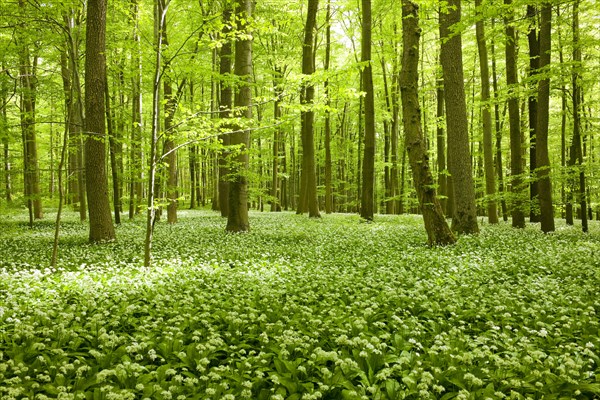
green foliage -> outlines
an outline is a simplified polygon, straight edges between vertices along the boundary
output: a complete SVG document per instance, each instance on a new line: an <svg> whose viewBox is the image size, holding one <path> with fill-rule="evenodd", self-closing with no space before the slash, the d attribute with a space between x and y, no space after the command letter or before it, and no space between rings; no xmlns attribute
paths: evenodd
<svg viewBox="0 0 600 400"><path fill-rule="evenodd" d="M41 221L28 230L24 215L12 213L3 220L0 236L0 398L170 399L174 398L223 399L395 399L566 398L591 399L600 396L598 313L600 225L592 223L590 235L582 235L576 228L559 225L556 233L545 236L532 227L517 232L505 224L484 226L480 235L461 237L456 247L428 248L419 216L379 216L377 224L358 224L358 216L334 215L315 222L289 213L253 214L253 231L242 235L224 233L222 218L207 212L181 211L178 227L159 224L155 234L155 269L141 268L143 223L127 222L118 227L120 242L97 246L85 244L87 227L68 214L63 229L60 258L57 269L47 269L53 224Z"/></svg>

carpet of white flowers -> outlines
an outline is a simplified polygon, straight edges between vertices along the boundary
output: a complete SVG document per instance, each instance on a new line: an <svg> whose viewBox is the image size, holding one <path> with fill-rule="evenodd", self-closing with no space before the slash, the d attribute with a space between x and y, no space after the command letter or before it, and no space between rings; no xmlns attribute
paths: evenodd
<svg viewBox="0 0 600 400"><path fill-rule="evenodd" d="M92 246L87 244L87 227L68 214L62 228L59 267L48 269L53 231L52 215L29 230L23 214L4 217L0 227L0 399L398 399L600 399L599 319L600 311L600 224L594 221L589 235L559 222L557 232L544 236L536 225L518 231L503 223L498 226L482 225L481 235L462 237L455 247L429 248L419 216L379 217L369 225L350 215L334 215L315 220L289 213L252 213L250 234L225 234L223 219L208 211L182 211L177 226L158 223L154 246L154 268L142 268L144 221L126 222L117 228L118 242Z"/></svg>

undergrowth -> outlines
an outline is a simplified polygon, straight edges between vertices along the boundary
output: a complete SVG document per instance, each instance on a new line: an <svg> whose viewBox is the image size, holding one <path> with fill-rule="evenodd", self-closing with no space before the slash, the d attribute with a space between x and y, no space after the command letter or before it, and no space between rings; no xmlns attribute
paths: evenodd
<svg viewBox="0 0 600 400"><path fill-rule="evenodd" d="M352 215L328 215L318 221L287 213L252 213L250 234L226 234L223 219L208 211L181 211L178 225L157 224L153 268L142 268L144 222L125 222L117 228L118 242L92 246L86 243L87 226L68 213L62 227L58 268L48 268L53 236L52 215L28 229L24 215L10 214L0 224L0 398L5 399L320 399L528 399L599 399L600 225L593 221L589 235L559 223L557 232L544 236L536 226L514 231L509 225L483 225L481 235L461 237L456 246L428 248L419 216L378 216L375 223L364 223Z"/></svg>

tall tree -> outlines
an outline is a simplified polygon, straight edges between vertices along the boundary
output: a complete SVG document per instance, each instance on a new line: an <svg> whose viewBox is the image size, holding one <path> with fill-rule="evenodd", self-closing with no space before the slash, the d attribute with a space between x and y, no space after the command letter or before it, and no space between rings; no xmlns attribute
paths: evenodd
<svg viewBox="0 0 600 400"><path fill-rule="evenodd" d="M509 94L508 105L510 133L511 167L511 185L513 196L513 202L511 210L512 220L512 226L518 228L524 228L525 224L525 218L523 208L523 184L522 180L523 168L521 151L522 147L522 141L520 123L519 99L517 96L517 87L518 83L517 70L516 35L512 20L512 11L505 16L505 26L506 42L505 46L506 62L506 77L509 88ZM504 4L508 6L508 10L512 9L512 0L504 0Z"/></svg>
<svg viewBox="0 0 600 400"><path fill-rule="evenodd" d="M63 80L63 86L65 93L65 106L67 113L67 120L69 136L68 161L68 188L69 196L68 200L79 212L80 221L87 220L87 206L85 188L85 180L82 137L83 123L83 97L82 86L80 82L80 70L79 55L81 24L80 10L72 10L64 15L64 30L66 38L66 50L61 55L61 68Z"/></svg>
<svg viewBox="0 0 600 400"><path fill-rule="evenodd" d="M494 166L493 145L493 133L491 109L490 98L490 78L488 56L484 22L481 7L481 0L476 0L475 4L478 9L479 17L476 23L476 34L480 65L481 83L481 100L482 104L483 136L484 167L486 196L489 198L486 200L488 220L492 224L498 223L497 204L495 199L496 189L496 183Z"/></svg>
<svg viewBox="0 0 600 400"><path fill-rule="evenodd" d="M4 196L8 204L11 203L13 198L12 191L12 176L11 159L9 145L9 135L7 113L6 107L8 103L8 75L0 72L0 137L2 142L3 152L3 160L4 182L3 182L5 191Z"/></svg>
<svg viewBox="0 0 600 400"><path fill-rule="evenodd" d="M550 176L550 164L548 148L549 114L550 84L549 72L545 71L543 78L539 80L538 87L538 105L536 145L537 172L540 207L540 212L541 230L544 232L554 231L555 227L554 220L554 212L552 200L552 186ZM541 9L539 44L540 52L540 60L539 67L542 69L549 67L551 54L551 34L552 4L548 2L544 2Z"/></svg>
<svg viewBox="0 0 600 400"><path fill-rule="evenodd" d="M43 217L41 194L40 190L38 158L36 126L36 105L37 81L36 77L37 63L38 59L36 55L32 57L30 53L30 44L27 37L25 23L23 22L20 26L17 37L17 42L19 50L19 77L21 93L20 102L20 110L21 128L23 143L24 165L24 175L25 193L30 215L30 225L34 219L39 219ZM24 20L26 4L24 0L19 0L19 8Z"/></svg>
<svg viewBox="0 0 600 400"><path fill-rule="evenodd" d="M225 1L222 16L223 26L222 31L223 43L220 52L219 67L220 85L219 108L219 117L224 120L230 118L231 111L233 104L233 93L231 85L229 82L232 68L232 43L230 37L232 11L230 1ZM219 198L219 206L222 217L228 217L229 199L229 166L228 158L229 154L227 149L230 144L230 134L224 133L220 137L223 147L218 156L219 174L219 182L218 186ZM226 130L228 125L223 126Z"/></svg>
<svg viewBox="0 0 600 400"><path fill-rule="evenodd" d="M315 157L314 134L314 111L312 107L315 94L315 89L314 85L310 80L310 76L315 72L314 57L314 32L316 28L316 20L318 8L318 0L308 0L308 6L306 22L304 32L304 36L302 56L302 72L305 77L301 91L301 103L303 106L301 113L302 160L302 166L300 202L298 206L298 211L303 212L307 209L311 218L320 218L317 195L317 187Z"/></svg>
<svg viewBox="0 0 600 400"><path fill-rule="evenodd" d="M440 204L436 195L435 182L430 169L426 147L421 125L421 115L418 96L418 73L420 29L418 23L418 6L409 0L402 0L402 9L403 53L400 81L402 104L402 112L406 146L413 175L414 182L422 212L429 243L439 245L451 244L455 242L455 238L446 221Z"/></svg>
<svg viewBox="0 0 600 400"><path fill-rule="evenodd" d="M443 73L446 110L446 120L448 140L448 169L450 173L453 187L454 211L452 218L452 229L458 233L473 234L479 231L476 215L475 197L471 158L469 146L469 138L464 83L461 33L457 32L461 16L461 0L448 0L447 10L440 11L440 35L442 39L441 52L440 56Z"/></svg>
<svg viewBox="0 0 600 400"><path fill-rule="evenodd" d="M579 186L575 191L580 204L580 209L582 225L582 231L587 233L588 229L587 200L586 197L586 178L583 163L583 157L581 128L581 101L582 95L581 91L580 74L582 59L579 26L579 0L575 0L573 4L573 18L572 22L573 52L572 83L573 126L573 134L570 152L569 166L578 168L579 175Z"/></svg>
<svg viewBox="0 0 600 400"><path fill-rule="evenodd" d="M331 103L329 83L329 79L327 78L324 84L326 106L327 106L325 113L325 136L324 140L325 154L325 211L327 214L332 213L333 209L332 178L332 166L331 143L331 114L329 108ZM324 70L329 72L331 55L331 0L328 0L326 10L326 40L325 57Z"/></svg>
<svg viewBox="0 0 600 400"><path fill-rule="evenodd" d="M538 11L535 5L527 5L527 16L530 20L529 30L527 34L529 49L529 77L534 78L538 72L539 66L539 40L537 30L537 23ZM528 98L529 126L530 151L529 154L529 166L530 174L533 178L536 173L537 163L536 150L537 128L537 97L533 89ZM537 205L533 203L538 201L538 183L536 179L531 179L530 186L530 222L539 222L539 213Z"/></svg>
<svg viewBox="0 0 600 400"><path fill-rule="evenodd" d="M364 129L364 150L362 174L362 182L361 209L360 213L361 217L367 220L372 220L374 215L374 188L375 166L375 113L374 94L371 59L371 39L372 33L371 0L362 0L361 47L361 60L364 64L361 77L365 94L364 105L364 116L365 120Z"/></svg>
<svg viewBox="0 0 600 400"><path fill-rule="evenodd" d="M232 159L231 176L229 183L229 203L228 218L226 230L230 232L244 232L250 229L248 217L248 196L247 189L248 185L246 173L248 166L248 149L250 142L250 131L244 126L238 126L236 130L231 133L230 145L240 147L235 150L236 154ZM235 45L235 55L234 72L240 83L234 99L234 104L243 121L242 125L247 124L252 115L252 90L250 84L252 73L252 42L250 26L250 19L252 15L252 0L238 0L236 6L236 16L238 35Z"/></svg>
<svg viewBox="0 0 600 400"><path fill-rule="evenodd" d="M138 0L131 0L132 41L133 41L131 60L132 66L131 88L132 88L131 98L132 106L132 123L130 155L129 210L129 219L133 219L135 215L139 213L139 206L142 200L142 183L143 179L142 168L142 96L141 88L142 84L142 70L141 39L139 31L139 11Z"/></svg>
<svg viewBox="0 0 600 400"><path fill-rule="evenodd" d="M178 195L177 186L177 151L173 129L173 119L176 108L178 95L173 91L169 60L166 58L162 58L165 62L163 68L163 87L164 105L163 114L164 120L163 127L164 133L163 156L167 165L166 189L167 205L167 223L172 224L177 222ZM162 36L162 43L165 48L169 46L167 30L167 21L166 17L168 0L158 0L159 14L165 13L165 18L161 21L163 22L159 29Z"/></svg>
<svg viewBox="0 0 600 400"><path fill-rule="evenodd" d="M495 40L492 36L490 49L491 51L492 77L492 83L494 94L494 108L495 130L495 165L498 178L498 191L501 197L500 201L503 219L506 223L508 219L508 215L505 192L503 167L502 152L502 123L500 115L500 111L497 68L496 61ZM492 17L492 29L495 29L495 19ZM506 109L506 104L504 108Z"/></svg>
<svg viewBox="0 0 600 400"><path fill-rule="evenodd" d="M106 13L106 0L89 0L87 7L86 55L85 64L85 150L86 190L88 202L90 227L89 232L89 242L101 242L115 239L115 232L111 217L105 161L106 151L105 115L104 98L106 71L105 51Z"/></svg>
<svg viewBox="0 0 600 400"><path fill-rule="evenodd" d="M443 210L446 210L448 181L446 167L446 137L442 122L445 115L444 92L443 81L442 79L437 79L436 92L436 148L437 152L438 186L438 193L441 198L439 200Z"/></svg>

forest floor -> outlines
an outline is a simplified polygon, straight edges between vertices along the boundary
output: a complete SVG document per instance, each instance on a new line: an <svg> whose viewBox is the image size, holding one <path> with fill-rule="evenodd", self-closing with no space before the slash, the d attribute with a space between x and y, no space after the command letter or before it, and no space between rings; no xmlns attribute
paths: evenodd
<svg viewBox="0 0 600 400"><path fill-rule="evenodd" d="M25 214L11 214L0 221L0 399L44 398L103 399L483 399L600 398L600 224L592 220L589 235L558 221L556 233L540 234L538 224L517 231L505 223L494 226L483 224L480 235L461 237L456 246L428 248L420 216L377 216L375 223L363 223L354 215L325 215L320 221L288 213L252 213L250 234L225 234L225 221L211 211L181 211L176 226L158 223L154 243L154 266L148 270L142 266L145 221L125 222L117 228L118 242L92 246L87 243L87 227L68 212L62 227L58 268L48 268L53 238L52 214L28 229Z"/></svg>

